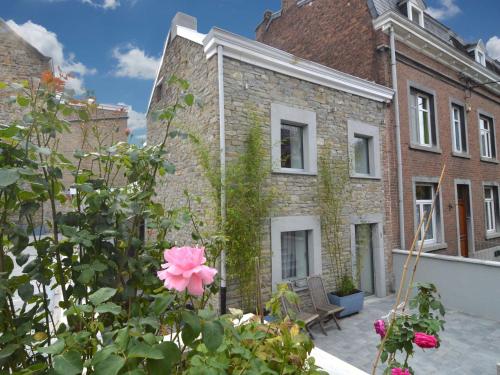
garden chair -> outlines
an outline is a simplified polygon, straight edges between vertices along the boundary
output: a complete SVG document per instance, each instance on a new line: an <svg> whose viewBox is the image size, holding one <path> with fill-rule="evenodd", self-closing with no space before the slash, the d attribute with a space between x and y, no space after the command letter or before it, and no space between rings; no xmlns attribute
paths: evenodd
<svg viewBox="0 0 500 375"><path fill-rule="evenodd" d="M307 279L308 286L312 299L313 305L316 311L320 316L320 324L323 330L324 330L323 322L329 322L332 318L340 331L341 329L336 314L344 310L344 307L342 307L332 304L329 302L322 278L319 276L312 276Z"/></svg>
<svg viewBox="0 0 500 375"><path fill-rule="evenodd" d="M296 303L292 303L283 296L281 296L281 302L283 311L286 315L290 317L304 322L306 330L311 338L314 339L314 337L310 330L310 327L319 322L319 315L317 314L305 312L301 310L300 306ZM289 290L293 291L293 287L292 287L291 283L286 283Z"/></svg>

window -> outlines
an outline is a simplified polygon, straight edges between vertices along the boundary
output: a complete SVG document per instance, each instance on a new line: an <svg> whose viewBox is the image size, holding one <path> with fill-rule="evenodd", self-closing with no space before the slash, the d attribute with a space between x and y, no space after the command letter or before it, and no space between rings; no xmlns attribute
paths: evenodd
<svg viewBox="0 0 500 375"><path fill-rule="evenodd" d="M494 187L485 187L484 194L485 209L486 221L486 233L492 233L496 231L496 221L495 208L494 191Z"/></svg>
<svg viewBox="0 0 500 375"><path fill-rule="evenodd" d="M348 135L350 163L351 164L350 173L351 177L358 178L368 178L377 179L381 177L380 166L380 156L379 133L379 128L376 126L363 123L356 120L349 119L348 122Z"/></svg>
<svg viewBox="0 0 500 375"><path fill-rule="evenodd" d="M354 158L355 172L359 174L363 174L368 175L370 174L370 168L369 145L369 138L357 135L354 135Z"/></svg>
<svg viewBox="0 0 500 375"><path fill-rule="evenodd" d="M281 232L281 258L282 280L291 280L309 277L309 268L308 261L309 257L308 252L308 231L301 231Z"/></svg>
<svg viewBox="0 0 500 375"><path fill-rule="evenodd" d="M410 4L409 3L410 13L409 11L410 16L410 20L414 22L423 27L424 26L423 17L423 13L421 10Z"/></svg>
<svg viewBox="0 0 500 375"><path fill-rule="evenodd" d="M295 174L317 174L316 119L316 113L311 111L304 110L273 103L271 106L271 130L272 152L272 164L273 172Z"/></svg>
<svg viewBox="0 0 500 375"><path fill-rule="evenodd" d="M271 239L272 261L272 285L274 289L278 283L285 281L290 281L294 283L296 287L306 287L304 279L310 275L321 274L322 270L321 241L321 231L320 220L318 216L290 216L288 217L277 217L271 218Z"/></svg>
<svg viewBox="0 0 500 375"><path fill-rule="evenodd" d="M281 128L281 168L304 169L303 138L303 134L304 130L302 126L299 126L282 123Z"/></svg>
<svg viewBox="0 0 500 375"><path fill-rule="evenodd" d="M434 110L434 96L413 88L412 88L410 90L410 123L412 130L413 143L417 145L430 148L437 146L437 139Z"/></svg>
<svg viewBox="0 0 500 375"><path fill-rule="evenodd" d="M479 115L480 139L480 147L481 157L490 159L494 159L496 157L495 138L493 123L492 119L483 115Z"/></svg>
<svg viewBox="0 0 500 375"><path fill-rule="evenodd" d="M476 62L480 63L481 65L486 66L486 62L485 53L477 49L476 50L476 54L475 52L476 58Z"/></svg>
<svg viewBox="0 0 500 375"><path fill-rule="evenodd" d="M423 224L421 227L418 239L419 241L423 240L425 244L437 243L436 228L436 210L438 206L436 203L435 209L430 219L430 224L424 239L424 234L428 219L431 211L432 203L435 194L434 185L430 184L416 184L416 226L418 226L423 219Z"/></svg>
<svg viewBox="0 0 500 375"><path fill-rule="evenodd" d="M467 153L467 133L465 121L464 107L453 103L451 107L451 112L453 132L453 146L454 152L463 154Z"/></svg>

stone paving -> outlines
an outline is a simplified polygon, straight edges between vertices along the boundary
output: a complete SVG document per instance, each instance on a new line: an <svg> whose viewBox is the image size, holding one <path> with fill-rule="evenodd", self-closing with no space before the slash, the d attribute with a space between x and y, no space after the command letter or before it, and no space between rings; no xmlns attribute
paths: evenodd
<svg viewBox="0 0 500 375"><path fill-rule="evenodd" d="M440 349L423 351L418 349L410 363L417 375L429 375L433 374L448 375L497 375L496 364L500 362L500 322L478 318L454 311L447 311L445 329L441 336L442 342ZM376 346L380 340L373 330L373 322L386 314L392 307L394 300L394 296L383 298L368 297L365 301L365 306L362 312L353 316L345 318L340 321L342 332L332 327L327 330L328 336L324 336L317 328L313 329L316 345L321 349L347 362L360 369L370 373L372 363L376 354Z"/></svg>

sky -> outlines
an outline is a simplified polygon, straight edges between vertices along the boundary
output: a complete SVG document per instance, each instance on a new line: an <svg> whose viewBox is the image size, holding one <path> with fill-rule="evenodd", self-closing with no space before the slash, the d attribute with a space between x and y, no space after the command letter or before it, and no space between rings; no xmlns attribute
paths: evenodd
<svg viewBox="0 0 500 375"><path fill-rule="evenodd" d="M131 140L141 144L145 137L145 113L165 40L172 19L176 12L182 11L198 18L198 31L207 33L211 27L216 26L253 39L255 27L261 21L265 9L279 10L281 0L0 0L0 15L12 28L46 55L52 57L54 64L65 71L75 73L68 85L77 94L89 93L96 96L99 103L127 105L129 109L129 127L132 131ZM467 41L483 40L491 57L500 59L500 0L426 0L430 13L457 32Z"/></svg>

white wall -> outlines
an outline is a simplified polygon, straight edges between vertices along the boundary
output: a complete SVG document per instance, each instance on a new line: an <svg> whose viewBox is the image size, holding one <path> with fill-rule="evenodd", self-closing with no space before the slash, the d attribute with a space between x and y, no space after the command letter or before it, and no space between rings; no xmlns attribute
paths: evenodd
<svg viewBox="0 0 500 375"><path fill-rule="evenodd" d="M432 254L422 254L417 270L416 282L427 282L435 284L441 296L445 307L458 311L484 318L500 321L500 262L496 262ZM397 287L400 283L403 266L408 254L408 251L393 250L393 268ZM415 255L408 272L409 275L413 267Z"/></svg>

